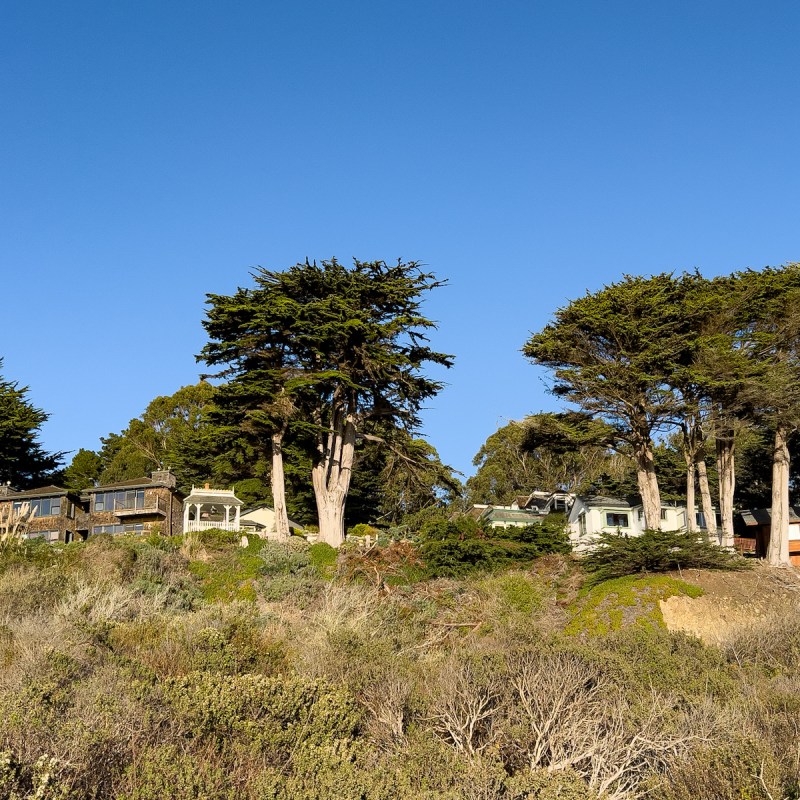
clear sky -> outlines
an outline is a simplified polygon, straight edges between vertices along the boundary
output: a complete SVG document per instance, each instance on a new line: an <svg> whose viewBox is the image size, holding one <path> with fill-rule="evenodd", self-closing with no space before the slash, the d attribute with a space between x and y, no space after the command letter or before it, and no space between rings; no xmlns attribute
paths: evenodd
<svg viewBox="0 0 800 800"><path fill-rule="evenodd" d="M279 270L303 259L419 260L450 283L430 298L426 312L441 323L432 345L457 356L447 386L425 414L425 432L446 462L469 474L472 457L488 435L507 420L555 406L539 373L518 352L530 333L544 326L557 306L623 275L698 268L707 275L800 260L800 74L796 54L800 31L800 4L795 2L556 0L451 0L276 2L5 0L0 6L0 347L5 377L29 385L32 400L51 415L42 439L49 450L96 448L102 435L120 430L154 398L198 379L205 292L228 293L247 283L254 264Z"/></svg>

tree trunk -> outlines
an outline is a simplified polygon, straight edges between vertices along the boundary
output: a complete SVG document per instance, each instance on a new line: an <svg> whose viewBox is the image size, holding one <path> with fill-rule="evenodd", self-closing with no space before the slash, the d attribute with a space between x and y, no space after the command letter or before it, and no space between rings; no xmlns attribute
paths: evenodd
<svg viewBox="0 0 800 800"><path fill-rule="evenodd" d="M707 536L716 536L717 527L716 518L716 514L714 509L708 480L707 469L704 456L704 452L701 449L696 455L696 469L699 489L701 497L701 503Z"/></svg>
<svg viewBox="0 0 800 800"><path fill-rule="evenodd" d="M716 439L716 447L717 465L719 480L719 505L721 520L721 530L719 536L719 544L724 547L733 547L733 507L735 484L734 457L735 443L733 431L729 430L723 432L719 432Z"/></svg>
<svg viewBox="0 0 800 800"><path fill-rule="evenodd" d="M352 473L356 433L354 421L349 415L339 412L334 414L334 420L324 442L319 443L320 460L312 468L312 479L319 519L320 539L334 547L339 547L344 541L344 511Z"/></svg>
<svg viewBox="0 0 800 800"><path fill-rule="evenodd" d="M634 451L637 467L637 480L643 506L645 529L657 530L661 528L661 508L660 495L655 468L652 447L652 443L648 440L635 444Z"/></svg>
<svg viewBox="0 0 800 800"><path fill-rule="evenodd" d="M771 519L770 536L767 554L768 564L775 566L785 566L791 564L789 553L789 481L790 459L788 447L788 430L780 424L776 429L773 454Z"/></svg>
<svg viewBox="0 0 800 800"><path fill-rule="evenodd" d="M285 496L285 483L282 447L284 431L273 433L271 438L272 446L272 468L271 481L276 533L280 539L287 539L290 535L290 531Z"/></svg>
<svg viewBox="0 0 800 800"><path fill-rule="evenodd" d="M685 453L687 470L686 483L686 502L687 524L687 531L692 532L697 532L695 489L696 471L696 467L693 455L689 453Z"/></svg>

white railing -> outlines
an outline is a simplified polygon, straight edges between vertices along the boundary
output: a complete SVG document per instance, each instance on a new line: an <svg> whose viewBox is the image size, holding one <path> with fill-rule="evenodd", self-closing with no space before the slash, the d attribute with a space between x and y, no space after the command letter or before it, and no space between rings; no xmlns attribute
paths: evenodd
<svg viewBox="0 0 800 800"><path fill-rule="evenodd" d="M223 521L201 521L191 520L186 523L184 532L197 532L212 529L217 529L225 531L232 531L236 532L242 529L240 524L238 524L234 521L227 522Z"/></svg>

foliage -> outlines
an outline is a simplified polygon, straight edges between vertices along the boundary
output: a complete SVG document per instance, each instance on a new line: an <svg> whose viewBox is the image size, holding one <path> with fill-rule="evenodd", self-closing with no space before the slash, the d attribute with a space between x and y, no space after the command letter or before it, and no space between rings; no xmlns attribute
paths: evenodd
<svg viewBox="0 0 800 800"><path fill-rule="evenodd" d="M263 440L270 436L273 447L292 426L307 433L317 501L333 515L320 520L322 538L337 546L344 537L344 508L349 487L356 436L370 433L363 427L377 418L386 428L413 430L419 422L417 413L422 402L440 390L440 384L422 376L421 367L429 362L450 366L451 358L428 347L426 334L435 325L420 313L421 298L440 283L414 263L355 262L350 270L333 259L319 265L306 262L281 272L258 269L254 274L255 288L240 288L233 296L209 295L205 327L210 339L200 356L208 365L222 367L217 376L229 379L220 391L221 407L229 411L229 424L239 424Z"/></svg>
<svg viewBox="0 0 800 800"><path fill-rule="evenodd" d="M39 440L40 429L49 416L33 405L27 397L29 387L20 387L17 382L8 381L0 375L0 483L8 482L19 489L35 488L53 480L63 458L63 453L50 454L44 451ZM0 369L3 363L0 358Z"/></svg>
<svg viewBox="0 0 800 800"><path fill-rule="evenodd" d="M213 467L209 460L213 453L207 446L208 430L207 415L212 405L214 390L209 383L202 381L196 384L181 387L173 395L154 397L140 417L134 418L120 434L112 434L101 440L103 445L98 457L102 463L101 482L110 482L139 477L162 467L169 467L177 476L179 485L184 489L211 476ZM81 467L89 460L87 455L81 459Z"/></svg>
<svg viewBox="0 0 800 800"><path fill-rule="evenodd" d="M511 570L409 583L379 593L368 580L318 580L315 569L337 555L329 546L280 543L264 553L212 536L193 544L193 562L187 562L181 541L157 537L105 537L61 547L22 548L0 568L0 797L111 800L270 798L285 800L390 800L403 796L429 800L529 800L533 797L686 800L691 797L793 797L799 782L795 735L798 705L796 599L790 596L769 622L753 617L753 629L721 651L692 637L666 631L656 617L659 600L674 593L696 596L698 588L661 574L608 581L575 597L584 573L570 558L552 554ZM251 587L260 600L273 582L302 575L314 594L299 608L296 594L269 604L197 597L192 604L169 604L170 588L195 583L194 561L242 575L247 564L230 558L252 558L262 571ZM456 527L465 540L480 533L473 520ZM359 553L345 548L340 560Z"/></svg>
<svg viewBox="0 0 800 800"><path fill-rule="evenodd" d="M103 461L97 452L82 448L77 451L68 467L64 471L64 486L74 491L83 491L99 482L103 467Z"/></svg>
<svg viewBox="0 0 800 800"><path fill-rule="evenodd" d="M265 572L265 562L260 558L259 553L264 543L255 536L245 549L238 545L239 534L233 534L234 538L231 542L231 532L211 530L203 532L204 539L200 541L208 542L210 547L218 551L214 558L207 560L192 560L189 565L190 572L198 578L203 596L208 602L228 602L235 600L256 601L256 580Z"/></svg>
<svg viewBox="0 0 800 800"><path fill-rule="evenodd" d="M309 556L311 565L323 576L327 576L330 570L334 568L337 560L337 552L332 546L324 542L316 542L309 547Z"/></svg>
<svg viewBox="0 0 800 800"><path fill-rule="evenodd" d="M677 569L698 568L735 570L749 567L746 561L708 541L702 534L689 532L648 530L638 537L614 532L604 532L598 536L596 545L583 561L583 565L591 575L591 580L595 583L614 578L648 572L664 572Z"/></svg>
<svg viewBox="0 0 800 800"><path fill-rule="evenodd" d="M360 580L368 583L377 589L386 589L393 586L411 583L424 577L423 564L418 551L411 542L392 542L385 546L375 545L369 548L352 547L346 549L340 554L337 575L346 580Z"/></svg>
<svg viewBox="0 0 800 800"><path fill-rule="evenodd" d="M424 524L417 538L421 555L430 576L457 576L479 569L492 569L526 562L548 553L567 553L571 551L563 515L551 515L540 522L521 528L512 527L482 528L472 517L462 516L452 520L433 518Z"/></svg>

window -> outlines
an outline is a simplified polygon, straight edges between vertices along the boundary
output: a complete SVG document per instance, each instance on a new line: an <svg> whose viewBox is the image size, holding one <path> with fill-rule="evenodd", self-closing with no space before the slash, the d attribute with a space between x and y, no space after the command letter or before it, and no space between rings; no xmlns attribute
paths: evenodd
<svg viewBox="0 0 800 800"><path fill-rule="evenodd" d="M94 511L109 511L133 509L143 509L145 506L144 489L137 490L125 490L110 492L103 492L94 494L94 501L93 505Z"/></svg>
<svg viewBox="0 0 800 800"><path fill-rule="evenodd" d="M58 516L61 512L61 497L37 499L29 501L15 501L13 504L13 512L16 514L22 514L30 512L32 517Z"/></svg>
<svg viewBox="0 0 800 800"><path fill-rule="evenodd" d="M142 533L144 530L144 526L141 522L136 524L116 524L95 526L91 529L93 534L110 534L114 535L126 533Z"/></svg>
<svg viewBox="0 0 800 800"><path fill-rule="evenodd" d="M48 531L29 531L25 533L25 539L32 540L41 538L49 542L57 542L59 539L59 530L50 530Z"/></svg>
<svg viewBox="0 0 800 800"><path fill-rule="evenodd" d="M662 508L660 512L660 519L664 522L667 518L667 509L663 508Z"/></svg>
<svg viewBox="0 0 800 800"><path fill-rule="evenodd" d="M707 528L705 519L704 512L696 512L696 522L699 527L703 529Z"/></svg>
<svg viewBox="0 0 800 800"><path fill-rule="evenodd" d="M606 515L606 526L611 527L628 528L628 514L622 513L608 512Z"/></svg>
<svg viewBox="0 0 800 800"><path fill-rule="evenodd" d="M578 519L579 529L579 534L581 537L586 536L587 532L586 513L581 513Z"/></svg>

